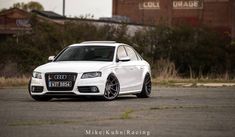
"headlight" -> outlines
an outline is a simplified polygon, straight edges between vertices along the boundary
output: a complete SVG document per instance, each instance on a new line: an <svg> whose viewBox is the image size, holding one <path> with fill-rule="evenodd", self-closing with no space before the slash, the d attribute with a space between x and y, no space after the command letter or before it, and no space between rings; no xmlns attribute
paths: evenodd
<svg viewBox="0 0 235 137"><path fill-rule="evenodd" d="M42 79L42 74L39 72L34 71L32 76L33 78Z"/></svg>
<svg viewBox="0 0 235 137"><path fill-rule="evenodd" d="M86 72L85 74L84 72L81 78L82 79L90 78L101 77L102 73L100 72Z"/></svg>

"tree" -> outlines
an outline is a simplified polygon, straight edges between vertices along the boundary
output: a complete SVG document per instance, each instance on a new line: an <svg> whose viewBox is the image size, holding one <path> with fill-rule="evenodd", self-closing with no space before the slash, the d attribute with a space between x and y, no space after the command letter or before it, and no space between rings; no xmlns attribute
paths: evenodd
<svg viewBox="0 0 235 137"><path fill-rule="evenodd" d="M20 4L20 2L13 4L13 7L16 8L22 9L28 11L35 10L39 10L40 11L44 10L44 7L38 2L31 1L27 3L21 2Z"/></svg>

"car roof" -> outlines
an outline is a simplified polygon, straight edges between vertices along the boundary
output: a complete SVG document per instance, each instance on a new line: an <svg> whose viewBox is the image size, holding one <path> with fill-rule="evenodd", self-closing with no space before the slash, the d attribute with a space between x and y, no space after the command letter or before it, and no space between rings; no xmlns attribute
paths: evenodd
<svg viewBox="0 0 235 137"><path fill-rule="evenodd" d="M120 45L127 45L123 43L118 43L114 41L86 41L84 42L70 45L69 47L72 46L112 46L116 47Z"/></svg>

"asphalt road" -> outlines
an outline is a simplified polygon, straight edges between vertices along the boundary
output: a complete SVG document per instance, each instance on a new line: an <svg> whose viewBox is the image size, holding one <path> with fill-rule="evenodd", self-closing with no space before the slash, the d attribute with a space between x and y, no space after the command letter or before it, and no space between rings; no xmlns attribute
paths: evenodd
<svg viewBox="0 0 235 137"><path fill-rule="evenodd" d="M37 102L31 99L28 94L26 89L0 89L0 137L62 137L117 136L140 136L169 137L235 137L235 88L162 88L154 87L151 98L145 99L139 99L134 96L123 96L114 101L108 102L91 99L77 98L79 99L54 99L49 102Z"/></svg>

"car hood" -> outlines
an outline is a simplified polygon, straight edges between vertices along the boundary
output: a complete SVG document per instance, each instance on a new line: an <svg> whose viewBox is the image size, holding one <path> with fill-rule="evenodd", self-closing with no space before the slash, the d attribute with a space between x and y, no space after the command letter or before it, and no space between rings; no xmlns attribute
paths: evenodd
<svg viewBox="0 0 235 137"><path fill-rule="evenodd" d="M43 73L50 72L72 72L81 73L85 72L100 71L104 68L112 65L114 63L112 62L102 62L94 61L96 62L90 61L91 62L83 61L60 61L56 62L51 62L40 66L35 69L34 71L43 72Z"/></svg>

